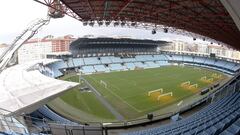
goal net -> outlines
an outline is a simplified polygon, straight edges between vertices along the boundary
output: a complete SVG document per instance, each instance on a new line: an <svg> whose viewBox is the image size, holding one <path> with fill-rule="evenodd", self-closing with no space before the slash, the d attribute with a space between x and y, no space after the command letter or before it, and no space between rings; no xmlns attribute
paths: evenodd
<svg viewBox="0 0 240 135"><path fill-rule="evenodd" d="M163 92L163 89L161 87L160 89L154 90L148 92L148 96L151 96L153 94L159 93L159 94Z"/></svg>
<svg viewBox="0 0 240 135"><path fill-rule="evenodd" d="M219 79L223 76L220 74L214 73L210 76L217 79Z"/></svg>
<svg viewBox="0 0 240 135"><path fill-rule="evenodd" d="M198 84L193 84L189 86L190 89L194 89L198 88Z"/></svg>
<svg viewBox="0 0 240 135"><path fill-rule="evenodd" d="M213 83L214 79L215 78L208 78L205 76L203 77L202 78L201 76L200 81L207 83Z"/></svg>
<svg viewBox="0 0 240 135"><path fill-rule="evenodd" d="M190 85L190 81L186 81L186 82L181 83L181 87L185 87Z"/></svg>
<svg viewBox="0 0 240 135"><path fill-rule="evenodd" d="M199 79L204 81L208 78L206 76L202 77Z"/></svg>
<svg viewBox="0 0 240 135"><path fill-rule="evenodd" d="M171 92L167 92L169 93L162 94L157 97L157 100L159 100L164 97L171 96L173 96L173 93Z"/></svg>

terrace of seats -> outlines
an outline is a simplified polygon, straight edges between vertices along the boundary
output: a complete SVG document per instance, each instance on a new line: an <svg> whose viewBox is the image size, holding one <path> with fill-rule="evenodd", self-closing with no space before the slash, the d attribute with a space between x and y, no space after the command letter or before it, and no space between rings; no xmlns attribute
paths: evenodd
<svg viewBox="0 0 240 135"><path fill-rule="evenodd" d="M134 70L136 67L141 68L156 68L162 66L170 65L173 62L178 62L191 65L203 67L210 68L232 75L240 69L240 64L220 59L215 59L206 57L196 56L183 55L171 54L172 55L166 54L160 54L156 55L138 55L134 57L136 58L123 58L112 56L99 57L79 58L71 58L64 62L63 60L59 61L54 64L49 64L50 69L52 69L54 73L54 77L58 77L62 75L62 73L56 69L71 68L79 68L79 71L81 71L86 74L91 74L97 72L106 72L113 71L130 70Z"/></svg>
<svg viewBox="0 0 240 135"><path fill-rule="evenodd" d="M238 92L235 93L220 100L208 106L196 113L191 116L190 116L185 119L178 121L165 125L154 128L149 129L125 134L126 135L160 135L158 134L165 135L170 135L168 134L175 135L181 134L188 135L196 134L211 135L217 134L226 135L235 135L240 134L240 93Z"/></svg>

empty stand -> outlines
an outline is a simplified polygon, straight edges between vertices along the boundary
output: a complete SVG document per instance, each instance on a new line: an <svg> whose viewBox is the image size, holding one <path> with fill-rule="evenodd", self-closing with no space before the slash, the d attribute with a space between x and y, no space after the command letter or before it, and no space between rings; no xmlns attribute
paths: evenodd
<svg viewBox="0 0 240 135"><path fill-rule="evenodd" d="M207 134L205 135L214 134L231 134L235 135L239 134L240 129L239 128L240 120L239 122L240 114L240 93L238 92L237 92L232 95L226 97L206 107L198 112L187 118L179 121L162 126L145 130L135 132L131 133L128 133L128 135L159 135L159 134L163 135L167 135L172 134L170 135L184 134L188 135L193 134Z"/></svg>

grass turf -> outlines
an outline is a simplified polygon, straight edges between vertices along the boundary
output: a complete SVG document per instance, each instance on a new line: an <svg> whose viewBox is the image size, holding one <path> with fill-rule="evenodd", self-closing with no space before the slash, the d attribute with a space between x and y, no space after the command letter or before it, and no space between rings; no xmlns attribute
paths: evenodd
<svg viewBox="0 0 240 135"><path fill-rule="evenodd" d="M170 104L181 100L192 95L196 94L197 91L186 90L179 85L183 82L189 81L193 84L197 83L199 89L201 89L208 86L209 84L201 82L199 79L204 76L211 77L212 74L217 72L210 70L191 67L168 66L166 67L156 68L152 69L138 70L121 72L117 72L102 74L97 74L85 76L83 77L87 80L101 93L103 97L107 99L125 118L130 119L134 118L139 117L148 113L164 107ZM164 93L173 92L173 97L168 97L167 100L163 100L157 101L155 97L148 97L148 91L159 89L159 88L163 88ZM107 88L99 82L102 80L107 83Z"/></svg>
<svg viewBox="0 0 240 135"><path fill-rule="evenodd" d="M112 114L112 113L107 110L104 105L100 103L93 92L89 92L85 91L86 92L81 92L79 89L80 86L71 90L67 92L58 99L55 101L50 102L49 105L50 107L58 112L63 115L65 115L67 112L69 117L70 114L71 116L71 112L76 111L75 109L80 110L78 113L79 114L73 114L74 115L78 115L79 119L85 121L92 121L92 122L104 120L102 121L111 121L115 119L115 118ZM75 82L79 82L79 76L75 76L66 76L62 78L63 80ZM58 110L60 106L63 107L64 107L69 110L64 110L64 108L60 108L62 109L61 112L57 111ZM59 104L56 102L60 102L62 101L66 102L64 103ZM72 106L70 107L66 106L66 104ZM71 117L74 119L75 119L75 117ZM73 106L74 109L72 109Z"/></svg>
<svg viewBox="0 0 240 135"><path fill-rule="evenodd" d="M134 119L142 116L147 113L155 111L164 108L164 107L177 102L186 98L190 96L195 95L197 91L193 91L185 89L180 86L182 82L190 81L192 85L193 84L197 83L199 89L201 89L208 86L210 84L200 81L200 78L204 76L210 77L214 73L221 74L221 73L211 70L200 68L189 67L171 66L156 68L152 69L138 70L106 73L90 75L83 76L92 86L96 88L107 101L120 113L127 119ZM73 90L68 92L64 95L60 97L64 102L78 109L90 114L95 115L99 118L108 119L114 119L114 116L98 101L93 93L82 93L78 90ZM171 97L167 96L162 98L158 101L155 96L148 96L148 91L154 90L163 88L164 93L173 92L173 96ZM70 78L65 78L65 80L69 80L78 82L78 76L74 76ZM101 80L107 83L107 87L100 83ZM222 79L227 77L222 74ZM215 78L214 81L218 81Z"/></svg>

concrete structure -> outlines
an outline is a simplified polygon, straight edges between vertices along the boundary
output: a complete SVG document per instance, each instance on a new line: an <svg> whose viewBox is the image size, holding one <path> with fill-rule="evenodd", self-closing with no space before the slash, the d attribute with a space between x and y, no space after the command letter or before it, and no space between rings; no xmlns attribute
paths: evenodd
<svg viewBox="0 0 240 135"><path fill-rule="evenodd" d="M41 39L34 39L30 40L23 45L18 51L18 61L19 63L23 63L28 62L34 60L38 60L46 58L46 55L55 52L68 52L69 50L69 44L76 39L72 37L74 36L68 35L67 35L63 37L54 38L54 37L50 35L51 36L47 36Z"/></svg>

